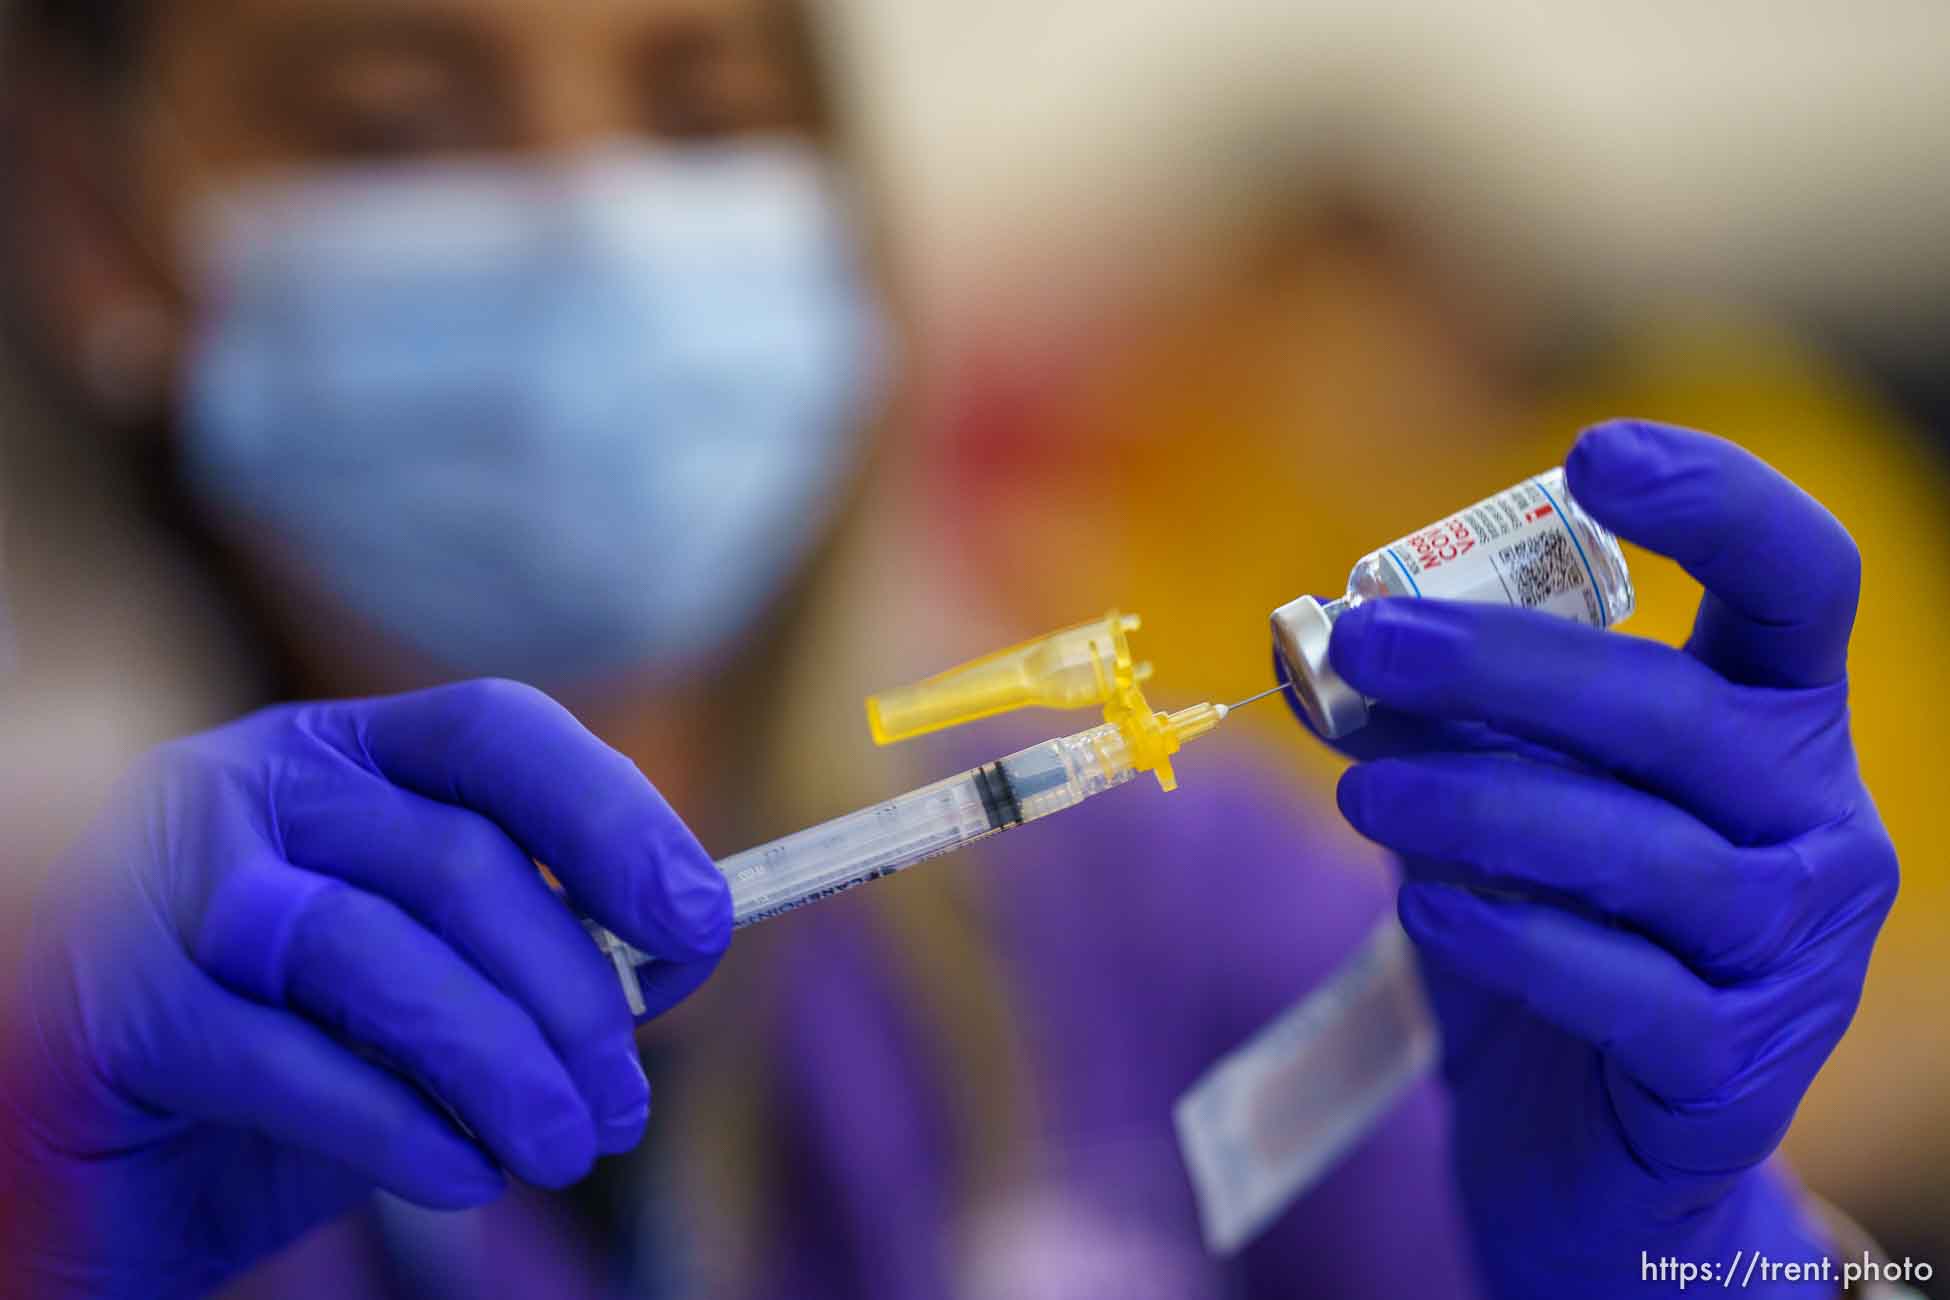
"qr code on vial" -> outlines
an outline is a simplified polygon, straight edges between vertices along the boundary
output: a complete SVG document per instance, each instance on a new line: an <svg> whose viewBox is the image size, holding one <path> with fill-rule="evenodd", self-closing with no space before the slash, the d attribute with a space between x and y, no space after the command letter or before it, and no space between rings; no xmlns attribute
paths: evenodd
<svg viewBox="0 0 1950 1300"><path fill-rule="evenodd" d="M1498 566L1510 581L1517 603L1526 608L1537 608L1561 593L1582 587L1585 582L1583 567L1566 534L1560 531L1551 531L1520 540L1498 551Z"/></svg>

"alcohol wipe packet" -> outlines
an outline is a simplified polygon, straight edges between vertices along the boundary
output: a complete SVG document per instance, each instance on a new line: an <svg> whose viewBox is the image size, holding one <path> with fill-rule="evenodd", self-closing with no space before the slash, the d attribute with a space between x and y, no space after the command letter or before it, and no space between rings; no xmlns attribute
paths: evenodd
<svg viewBox="0 0 1950 1300"><path fill-rule="evenodd" d="M1360 1140L1437 1058L1438 1039L1409 942L1391 910L1379 921L1358 951L1325 982L1208 1070L1176 1103L1173 1113L1181 1150L1195 1191L1207 1245L1214 1253L1231 1254L1252 1239Z"/></svg>

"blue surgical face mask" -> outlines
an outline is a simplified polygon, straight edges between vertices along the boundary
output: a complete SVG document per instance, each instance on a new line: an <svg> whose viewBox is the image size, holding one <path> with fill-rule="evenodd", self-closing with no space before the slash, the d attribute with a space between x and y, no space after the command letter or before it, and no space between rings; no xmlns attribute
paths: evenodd
<svg viewBox="0 0 1950 1300"><path fill-rule="evenodd" d="M202 502L268 531L300 555L350 608L446 667L557 683L652 662L685 669L723 650L793 578L826 528L851 464L877 366L878 319L829 174L809 149L774 144L705 152L616 148L553 167L468 163L287 184L219 199L199 224L200 265L210 308L193 360L183 429L187 480Z"/></svg>

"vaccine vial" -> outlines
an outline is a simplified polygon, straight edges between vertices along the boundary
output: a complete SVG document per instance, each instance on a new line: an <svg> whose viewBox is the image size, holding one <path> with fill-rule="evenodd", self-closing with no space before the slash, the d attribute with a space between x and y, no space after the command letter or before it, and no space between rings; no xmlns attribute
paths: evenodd
<svg viewBox="0 0 1950 1300"><path fill-rule="evenodd" d="M1361 728L1368 721L1370 702L1334 672L1327 656L1330 633L1340 615L1368 600L1386 597L1423 597L1504 604L1547 611L1603 629L1618 623L1633 611L1635 598L1626 563L1616 537L1590 517L1566 491L1562 469L1551 469L1366 555L1354 566L1344 596L1324 603L1308 595L1275 609L1271 618L1275 642L1295 691L1317 732L1331 740Z"/></svg>

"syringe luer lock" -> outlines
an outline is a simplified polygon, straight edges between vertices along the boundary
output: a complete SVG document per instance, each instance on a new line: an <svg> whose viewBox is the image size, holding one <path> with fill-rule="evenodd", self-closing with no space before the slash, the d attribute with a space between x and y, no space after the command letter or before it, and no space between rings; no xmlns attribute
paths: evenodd
<svg viewBox="0 0 1950 1300"><path fill-rule="evenodd" d="M1203 703L1171 714L1151 710L1140 688L1151 667L1132 659L1127 634L1139 627L1138 617L1113 611L1104 617L1041 637L868 700L868 720L876 743L886 744L1028 706L1103 708L1104 723L1052 740L718 861L731 886L735 928L742 928L1082 802L1148 771L1169 791L1177 784L1170 759L1184 743L1208 734L1236 707ZM1356 565L1345 597L1324 604L1309 595L1282 606L1272 616L1274 638L1294 695L1319 731L1331 739L1366 724L1369 703L1334 673L1326 653L1333 624L1344 611L1370 598L1429 596L1532 607L1608 628L1632 612L1634 596L1619 543L1570 499L1560 471L1552 469L1370 554ZM584 924L615 965L633 1013L645 1010L634 971L651 958L595 923Z"/></svg>
<svg viewBox="0 0 1950 1300"><path fill-rule="evenodd" d="M731 887L735 929L750 925L1077 804L1149 770L1167 791L1176 785L1169 758L1186 742L1209 733L1228 714L1227 706L1206 703L1168 714L1152 711L1139 688L1150 667L1133 661L1127 638L1140 620L1114 611L1104 617L1033 640L868 700L869 723L876 741L885 744L1031 705L1071 708L1102 704L1106 722L1034 745L984 765L718 861ZM591 921L584 924L616 965L633 1012L643 1008L633 969L651 958Z"/></svg>

